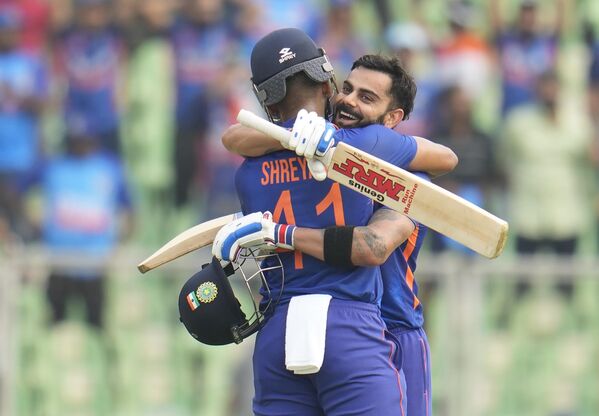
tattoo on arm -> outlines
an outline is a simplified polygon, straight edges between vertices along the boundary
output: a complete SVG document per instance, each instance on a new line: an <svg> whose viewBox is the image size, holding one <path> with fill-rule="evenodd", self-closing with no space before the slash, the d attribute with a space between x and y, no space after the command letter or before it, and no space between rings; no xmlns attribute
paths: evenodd
<svg viewBox="0 0 599 416"><path fill-rule="evenodd" d="M388 209L382 208L375 211L367 226L357 227L354 230L354 239L352 257L354 260L355 264L382 264L396 247L407 238L406 234L409 226L413 226L412 222L401 213Z"/></svg>
<svg viewBox="0 0 599 416"><path fill-rule="evenodd" d="M364 235L363 234L364 241L368 246L373 254L378 258L384 258L386 253L386 247L379 237L375 233L368 229L366 229Z"/></svg>
<svg viewBox="0 0 599 416"><path fill-rule="evenodd" d="M354 254L359 258L363 256L369 257L368 252L378 259L385 260L387 250L385 244L382 242L380 237L376 235L376 233L366 227L360 227L360 231L354 234Z"/></svg>

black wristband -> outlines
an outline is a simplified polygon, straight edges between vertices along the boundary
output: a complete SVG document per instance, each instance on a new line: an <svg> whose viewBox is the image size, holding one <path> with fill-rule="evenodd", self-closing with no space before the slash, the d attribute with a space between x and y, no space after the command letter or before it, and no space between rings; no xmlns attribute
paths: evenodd
<svg viewBox="0 0 599 416"><path fill-rule="evenodd" d="M354 266L351 260L351 256L354 226L336 226L326 228L324 232L324 261L328 264L336 267L347 268L355 267Z"/></svg>

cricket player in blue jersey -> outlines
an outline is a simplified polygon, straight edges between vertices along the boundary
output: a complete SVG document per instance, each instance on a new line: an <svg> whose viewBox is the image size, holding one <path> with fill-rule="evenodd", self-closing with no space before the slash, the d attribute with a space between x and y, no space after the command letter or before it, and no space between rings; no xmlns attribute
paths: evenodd
<svg viewBox="0 0 599 416"><path fill-rule="evenodd" d="M389 360L396 359L396 344L388 341L379 308L383 291L379 267L354 267L350 261L354 226L365 226L373 213L372 201L329 180L318 182L312 179L305 160L288 151L278 151L264 156L246 159L237 173L237 187L244 214L254 213L224 227L215 238L213 253L216 257L228 261L235 260L239 247L250 240L272 247L293 249L296 226L322 228L335 224L323 233L323 262L298 250L279 254L285 270L284 281L279 273L268 273L267 280L272 293L280 293L277 306L258 334L254 356L255 395L254 410L255 414L348 415L371 415L404 414L405 401L401 387L399 371ZM305 108L323 115L332 90L330 83L332 69L325 56L303 32L291 28L271 33L259 41L252 53L252 72L258 95L271 117L282 121L281 125L292 127L299 109ZM332 296L327 316L326 348L323 364L318 372L305 376L295 375L284 366L286 313L289 300L295 296L316 293ZM364 127L334 132L334 140L343 141L399 166L410 168L418 146L412 136L403 136L377 124ZM404 112L389 110L382 118L389 122L402 120ZM324 153L331 136L325 124Z"/></svg>
<svg viewBox="0 0 599 416"><path fill-rule="evenodd" d="M367 227L354 227L352 236L351 263L357 266L381 266L381 270L384 288L381 305L381 312L388 329L399 340L403 354L403 363L398 363L405 375L407 384L407 404L408 414L431 415L431 372L429 344L423 328L423 317L422 306L418 298L418 287L414 277L417 256L426 232L426 227L412 221L403 215L383 207L376 210ZM396 88L401 85L394 73L402 71L393 68L397 63L392 59L372 55L362 57L356 61L348 78L336 98L335 123L346 128L384 122L384 113L378 109L372 110L370 96L383 97L393 93L386 93L385 88ZM254 133L241 137L242 128L234 127L224 139L226 146L231 150L241 154L276 149L276 144L272 140ZM297 227L294 234L294 249L325 261L324 231ZM315 137L308 137L307 142L321 141L320 132L315 131ZM405 115L409 115L411 104L409 98L404 107ZM294 126L294 130L305 131L305 126ZM387 83L383 82L388 77Z"/></svg>

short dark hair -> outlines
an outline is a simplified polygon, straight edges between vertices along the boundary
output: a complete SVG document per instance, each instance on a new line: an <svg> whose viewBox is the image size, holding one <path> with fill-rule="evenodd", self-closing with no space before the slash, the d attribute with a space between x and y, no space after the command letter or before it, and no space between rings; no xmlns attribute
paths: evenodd
<svg viewBox="0 0 599 416"><path fill-rule="evenodd" d="M381 72L389 75L392 82L390 92L392 99L392 106L395 108L401 108L404 112L403 120L407 120L413 109L417 89L415 81L409 73L402 67L399 59L395 57L391 57L380 55L364 55L356 60L353 64L351 70L362 67L372 70Z"/></svg>

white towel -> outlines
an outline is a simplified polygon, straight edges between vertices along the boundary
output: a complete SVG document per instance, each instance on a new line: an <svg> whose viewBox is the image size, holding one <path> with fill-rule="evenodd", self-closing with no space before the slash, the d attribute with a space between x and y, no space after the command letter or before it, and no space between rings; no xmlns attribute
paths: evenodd
<svg viewBox="0 0 599 416"><path fill-rule="evenodd" d="M313 294L292 297L288 308L285 339L285 360L286 368L296 374L310 374L317 373L320 369L324 359L327 317L331 295Z"/></svg>

